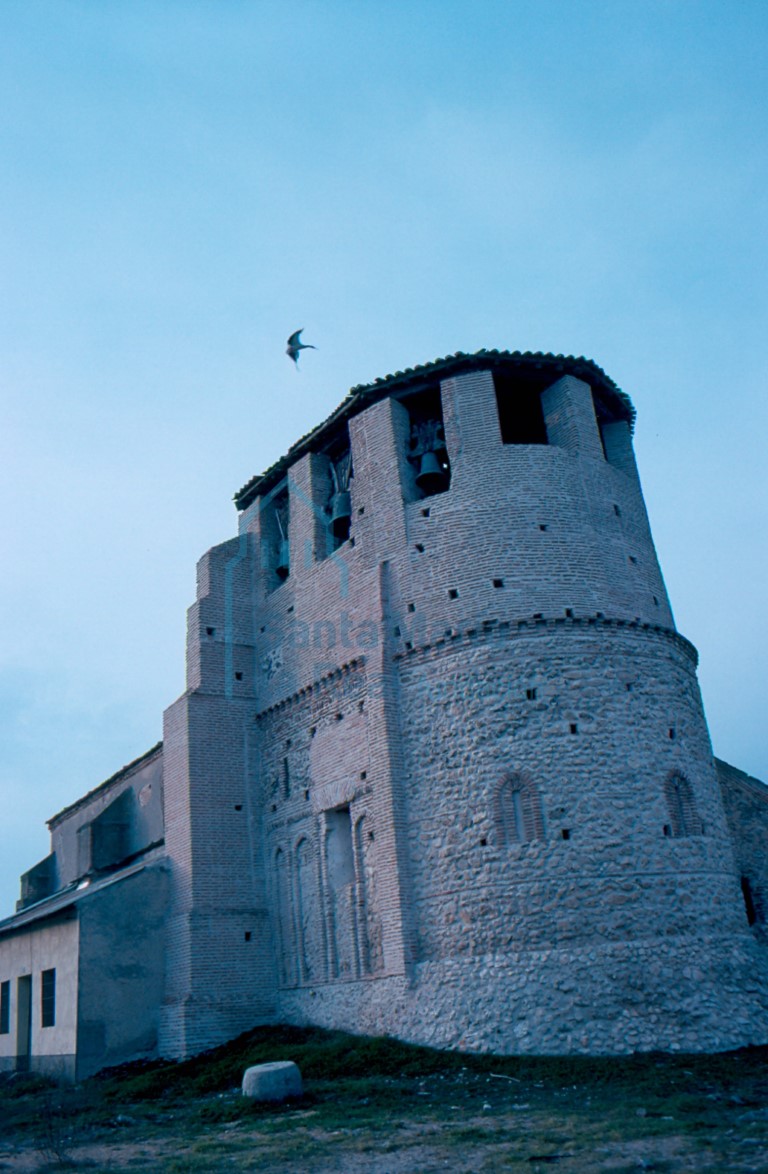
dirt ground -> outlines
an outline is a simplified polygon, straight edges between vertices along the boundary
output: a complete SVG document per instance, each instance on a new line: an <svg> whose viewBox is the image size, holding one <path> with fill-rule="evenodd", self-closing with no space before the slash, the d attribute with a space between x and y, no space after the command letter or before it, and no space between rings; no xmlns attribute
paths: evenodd
<svg viewBox="0 0 768 1174"><path fill-rule="evenodd" d="M257 1030L226 1047L176 1066L168 1063L127 1068L72 1089L12 1080L0 1086L0 1174L48 1174L65 1169L120 1174L143 1170L158 1174L198 1174L257 1171L261 1174L408 1174L560 1171L564 1174L604 1174L643 1170L685 1174L768 1174L768 1047L709 1057L542 1058L468 1057L312 1029ZM304 1074L304 1098L289 1104L263 1106L242 1097L236 1085L247 1063L295 1057Z"/></svg>
<svg viewBox="0 0 768 1174"><path fill-rule="evenodd" d="M768 1109L732 1105L728 1123L676 1117L627 1105L625 1113L613 1106L608 1113L575 1095L561 1097L559 1106L539 1094L539 1104L524 1103L491 1087L479 1111L471 1111L466 1088L440 1090L460 1103L422 1110L417 1089L410 1104L383 1116L323 1125L321 1109L291 1108L259 1118L206 1123L200 1116L207 1106L235 1105L236 1093L206 1099L181 1111L132 1115L129 1108L101 1126L74 1125L65 1132L47 1133L43 1125L0 1139L0 1171L39 1174L67 1169L122 1174L138 1170L169 1174L229 1171L292 1172L300 1170L318 1174L427 1174L434 1171L480 1172L557 1170L567 1174L647 1170L676 1172L768 1172Z"/></svg>

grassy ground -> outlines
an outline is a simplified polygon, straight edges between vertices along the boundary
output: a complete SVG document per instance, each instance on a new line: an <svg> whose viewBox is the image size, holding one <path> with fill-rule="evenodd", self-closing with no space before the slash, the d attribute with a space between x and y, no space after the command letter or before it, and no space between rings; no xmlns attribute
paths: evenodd
<svg viewBox="0 0 768 1174"><path fill-rule="evenodd" d="M476 1172L558 1170L566 1174L642 1170L669 1171L768 1171L768 1047L712 1056L649 1056L621 1058L513 1058L466 1056L315 1029L271 1028L253 1031L226 1046L181 1064L134 1065L105 1073L75 1088L58 1088L30 1077L13 1077L0 1084L0 1171L87 1170L117 1174L144 1169L163 1174L232 1171L399 1174L438 1171ZM250 1063L294 1059L304 1076L305 1097L277 1107L255 1105L238 1095L242 1072Z"/></svg>

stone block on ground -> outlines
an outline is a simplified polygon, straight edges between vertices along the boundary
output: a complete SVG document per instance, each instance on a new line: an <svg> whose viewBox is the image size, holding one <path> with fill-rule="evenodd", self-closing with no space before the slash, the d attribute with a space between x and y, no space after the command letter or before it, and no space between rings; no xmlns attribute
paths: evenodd
<svg viewBox="0 0 768 1174"><path fill-rule="evenodd" d="M300 1097L303 1093L303 1088L300 1070L294 1062L283 1061L259 1064L248 1068L244 1073L242 1085L242 1094L258 1101L278 1101L293 1097Z"/></svg>

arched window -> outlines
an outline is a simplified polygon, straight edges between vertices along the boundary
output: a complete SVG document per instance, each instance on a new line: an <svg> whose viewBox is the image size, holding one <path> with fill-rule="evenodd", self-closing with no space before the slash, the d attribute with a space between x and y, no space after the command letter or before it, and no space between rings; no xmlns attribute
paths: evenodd
<svg viewBox="0 0 768 1174"><path fill-rule="evenodd" d="M503 779L496 793L495 818L501 842L507 844L524 842L544 838L544 823L541 802L538 792L531 782L518 772L507 776Z"/></svg>
<svg viewBox="0 0 768 1174"><path fill-rule="evenodd" d="M704 825L698 814L691 784L681 772L672 772L668 777L664 785L666 801L669 809L671 834L675 837L684 837L695 836L704 834Z"/></svg>

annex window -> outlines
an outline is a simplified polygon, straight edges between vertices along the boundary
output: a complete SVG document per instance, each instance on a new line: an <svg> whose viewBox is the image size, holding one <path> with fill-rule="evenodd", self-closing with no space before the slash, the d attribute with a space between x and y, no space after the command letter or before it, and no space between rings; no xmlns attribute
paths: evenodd
<svg viewBox="0 0 768 1174"><path fill-rule="evenodd" d="M54 1026L56 1017L56 968L42 971L41 978L41 1026L45 1028Z"/></svg>
<svg viewBox="0 0 768 1174"><path fill-rule="evenodd" d="M0 1034L9 1034L10 1030L10 981L3 981L0 985Z"/></svg>
<svg viewBox="0 0 768 1174"><path fill-rule="evenodd" d="M668 777L664 785L665 795L670 815L672 835L679 838L695 836L704 834L704 825L698 814L691 785L687 778L680 772L672 772Z"/></svg>
<svg viewBox="0 0 768 1174"><path fill-rule="evenodd" d="M544 838L544 821L540 797L535 787L520 774L511 774L503 780L497 791L495 817L501 842L507 844L524 842Z"/></svg>

